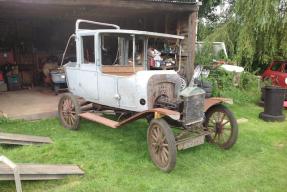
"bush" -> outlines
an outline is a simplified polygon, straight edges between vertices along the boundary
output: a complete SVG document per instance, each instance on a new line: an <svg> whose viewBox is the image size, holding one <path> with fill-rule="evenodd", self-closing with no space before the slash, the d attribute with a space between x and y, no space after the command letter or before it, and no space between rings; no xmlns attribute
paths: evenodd
<svg viewBox="0 0 287 192"><path fill-rule="evenodd" d="M257 102L260 96L260 91L259 80L257 76L249 72L245 72L241 73L240 78L240 79L236 84L235 81L236 77L236 73L232 73L219 69L215 70L212 70L209 75L208 80L212 82L213 86L213 96L220 97L228 97L233 99L235 103L240 104L248 103L253 102Z"/></svg>

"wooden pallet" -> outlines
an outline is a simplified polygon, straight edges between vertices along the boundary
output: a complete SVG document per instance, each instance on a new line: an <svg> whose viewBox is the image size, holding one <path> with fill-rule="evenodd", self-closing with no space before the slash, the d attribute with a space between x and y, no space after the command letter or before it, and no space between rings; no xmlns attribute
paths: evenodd
<svg viewBox="0 0 287 192"><path fill-rule="evenodd" d="M51 139L48 137L42 137L36 136L24 135L16 134L4 133L0 132L0 144L5 144L22 145L29 145L36 144L34 145L45 144L49 144L53 143Z"/></svg>
<svg viewBox="0 0 287 192"><path fill-rule="evenodd" d="M84 173L78 166L74 165L52 165L30 164L16 164L18 170L20 175L20 178L23 182L23 180L49 180L62 179L66 176L71 175L84 175ZM8 165L0 163L0 180L14 180L14 172Z"/></svg>

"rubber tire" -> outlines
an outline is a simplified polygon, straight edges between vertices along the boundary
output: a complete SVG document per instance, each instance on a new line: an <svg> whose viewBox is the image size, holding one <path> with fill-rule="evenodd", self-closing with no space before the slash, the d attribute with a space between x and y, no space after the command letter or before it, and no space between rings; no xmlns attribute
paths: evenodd
<svg viewBox="0 0 287 192"><path fill-rule="evenodd" d="M150 157L153 162L155 166L162 170L164 172L170 172L175 168L176 164L176 159L177 151L175 138L173 133L170 127L167 122L163 119L152 119L149 126L147 133L147 139L148 149ZM170 156L167 166L163 167L159 166L156 162L156 158L153 154L151 146L151 142L149 136L149 134L151 130L151 127L155 124L156 124L160 127L166 138L168 144Z"/></svg>
<svg viewBox="0 0 287 192"><path fill-rule="evenodd" d="M218 104L208 109L205 116L206 116L204 124L205 128L207 125L208 120L212 115L212 114L218 111L222 111L226 114L230 121L231 126L232 128L231 135L227 142L226 142L222 145L218 145L220 148L225 149L229 149L236 143L238 136L238 126L237 121L233 114L228 108L221 104ZM206 138L206 139L209 143L211 140L210 135L207 135Z"/></svg>
<svg viewBox="0 0 287 192"><path fill-rule="evenodd" d="M58 114L61 124L66 128L72 130L78 130L80 126L80 117L79 115L81 112L80 106L76 98L73 94L69 93L66 93L61 96L61 97L58 104ZM60 111L62 104L62 103L66 98L70 98L75 107L75 110L77 117L76 121L73 126L67 125Z"/></svg>

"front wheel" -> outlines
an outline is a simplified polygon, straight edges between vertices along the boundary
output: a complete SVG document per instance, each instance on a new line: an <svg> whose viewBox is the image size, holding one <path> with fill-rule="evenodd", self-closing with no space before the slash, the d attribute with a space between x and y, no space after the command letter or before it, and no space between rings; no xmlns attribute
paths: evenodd
<svg viewBox="0 0 287 192"><path fill-rule="evenodd" d="M238 125L236 120L233 114L229 109L222 105L218 105L211 107L206 113L206 118L204 124L205 128L210 132L210 134L206 136L207 141L211 142L211 143L215 144L224 149L228 149L232 147L236 142L238 135Z"/></svg>
<svg viewBox="0 0 287 192"><path fill-rule="evenodd" d="M170 127L164 119L153 119L150 123L147 134L147 140L149 153L152 160L155 165L163 171L165 172L169 172L173 170L176 164L176 154L177 152L175 138L173 133Z"/></svg>

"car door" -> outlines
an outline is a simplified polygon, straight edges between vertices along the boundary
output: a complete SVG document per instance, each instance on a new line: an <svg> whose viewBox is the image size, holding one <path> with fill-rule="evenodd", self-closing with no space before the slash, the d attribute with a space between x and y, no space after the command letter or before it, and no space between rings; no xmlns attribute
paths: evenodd
<svg viewBox="0 0 287 192"><path fill-rule="evenodd" d="M112 107L116 107L117 108L119 107L120 97L118 92L117 83L117 76L113 75L106 74L100 73L99 78L99 102L100 104Z"/></svg>
<svg viewBox="0 0 287 192"><path fill-rule="evenodd" d="M132 76L126 76L118 77L117 81L117 85L118 93L120 97L120 107L123 108L127 109L132 110L136 108L136 90L137 92L136 85L136 80L135 75L130 75Z"/></svg>
<svg viewBox="0 0 287 192"><path fill-rule="evenodd" d="M95 40L94 35L85 35L80 37L80 44L81 46L79 51L81 51L80 63L80 67L78 75L78 85L80 92L80 96L92 101L97 100L99 99L98 82L98 74L97 67L95 63Z"/></svg>

